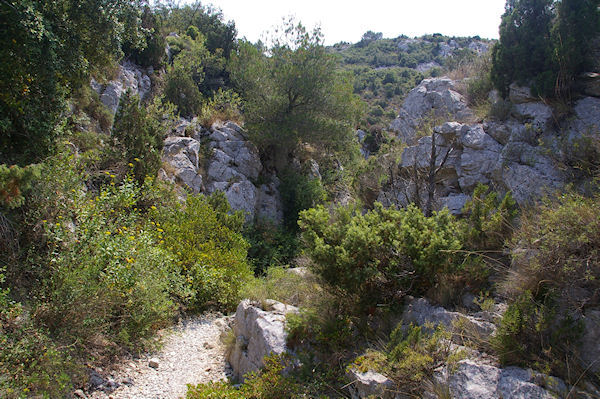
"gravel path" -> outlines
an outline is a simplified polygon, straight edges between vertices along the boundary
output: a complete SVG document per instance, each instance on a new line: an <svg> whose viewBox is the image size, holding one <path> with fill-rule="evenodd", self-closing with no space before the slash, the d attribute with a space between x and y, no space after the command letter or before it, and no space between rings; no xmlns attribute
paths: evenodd
<svg viewBox="0 0 600 399"><path fill-rule="evenodd" d="M122 365L119 370L113 373L109 383L117 387L112 392L98 391L92 393L88 398L101 399L174 399L184 397L187 390L187 384L196 384L222 380L226 380L230 374L225 359L225 350L220 340L221 333L229 328L229 317L209 315L186 320L166 332L162 348L157 352ZM154 361L158 362L158 367L152 368Z"/></svg>

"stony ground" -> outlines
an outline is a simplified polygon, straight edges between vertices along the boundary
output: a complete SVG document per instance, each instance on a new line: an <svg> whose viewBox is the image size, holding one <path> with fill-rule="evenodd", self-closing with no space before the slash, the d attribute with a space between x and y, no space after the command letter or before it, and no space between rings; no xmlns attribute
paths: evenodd
<svg viewBox="0 0 600 399"><path fill-rule="evenodd" d="M85 396L76 392L76 396L98 399L173 399L184 397L187 389L187 384L196 384L227 379L230 373L225 360L225 349L220 339L221 333L228 329L230 318L217 315L206 315L198 318L194 318L183 321L178 325L164 332L163 346L156 352L135 360L127 361L106 378L99 389Z"/></svg>

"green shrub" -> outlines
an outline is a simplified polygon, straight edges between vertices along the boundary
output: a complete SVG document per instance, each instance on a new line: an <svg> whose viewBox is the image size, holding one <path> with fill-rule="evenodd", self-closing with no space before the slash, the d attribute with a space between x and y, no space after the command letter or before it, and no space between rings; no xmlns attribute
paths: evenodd
<svg viewBox="0 0 600 399"><path fill-rule="evenodd" d="M82 370L80 366L73 364L69 349L60 348L49 338L48 334L34 325L28 314L20 303L16 303L10 300L8 289L0 289L0 396L7 399L18 398L40 397L44 395L48 397L65 397L72 388L72 378L77 375L81 376ZM4 275L0 272L0 284L4 283Z"/></svg>
<svg viewBox="0 0 600 399"><path fill-rule="evenodd" d="M243 291L243 297L259 302L263 302L267 299L271 299L296 306L309 306L318 303L318 300L323 296L323 292L322 288L315 277L307 269L304 275L289 270L282 267L270 267L266 272L266 276L260 278L256 278L247 284Z"/></svg>
<svg viewBox="0 0 600 399"><path fill-rule="evenodd" d="M292 168L288 168L280 176L281 181L280 190L284 216L284 224L289 231L294 232L298 231L298 217L300 212L310 208L324 201L326 197L326 193L319 179L315 177L308 176L308 173L304 173L297 171Z"/></svg>
<svg viewBox="0 0 600 399"><path fill-rule="evenodd" d="M488 54L475 59L473 62L474 75L467 82L467 96L468 100L471 105L480 105L484 103L488 100L488 96L493 87L490 74L491 66L491 60Z"/></svg>
<svg viewBox="0 0 600 399"><path fill-rule="evenodd" d="M157 209L153 217L156 228L156 236L160 241L162 247L172 253L175 257L176 268L186 281L187 297L181 299L193 309L201 309L212 307L229 310L238 304L240 288L248 281L252 274L246 259L248 245L241 234L244 218L240 211L230 215L230 208L223 193L217 192L208 197L200 196L188 196L185 206Z"/></svg>
<svg viewBox="0 0 600 399"><path fill-rule="evenodd" d="M141 106L139 98L132 95L128 92L122 101L116 117L114 126L111 134L115 141L116 157L128 162L132 168L138 182L143 182L147 176L155 177L161 165L161 154L165 132L167 128L166 121L172 110L169 106L164 107L158 99L146 106Z"/></svg>
<svg viewBox="0 0 600 399"><path fill-rule="evenodd" d="M396 385L404 394L417 396L425 391L426 384L433 376L434 370L442 364L451 364L459 360L462 355L451 350L450 334L441 327L431 330L412 325L408 326L398 325L392 332L384 349L379 351L371 350L354 360L348 367L357 369L363 373L370 370L382 373L393 380Z"/></svg>
<svg viewBox="0 0 600 399"><path fill-rule="evenodd" d="M231 90L224 90L220 87L208 102L201 107L200 118L201 125L209 129L215 121L233 121L241 124L241 116L242 100L238 94Z"/></svg>
<svg viewBox="0 0 600 399"><path fill-rule="evenodd" d="M73 95L73 102L75 106L97 121L101 130L108 133L113 123L113 116L108 108L107 109L100 100L99 95L88 85L84 85Z"/></svg>
<svg viewBox="0 0 600 399"><path fill-rule="evenodd" d="M176 106L179 113L182 117L190 118L199 112L202 102L202 96L191 76L181 67L174 67L168 73L165 85L164 92L165 98L170 102Z"/></svg>
<svg viewBox="0 0 600 399"><path fill-rule="evenodd" d="M36 315L52 332L71 342L77 342L77 349L85 350L98 345L98 337L103 337L104 344L98 350L111 350L111 345L132 350L138 349L157 329L166 325L173 314L174 305L169 296L178 279L171 272L172 259L169 253L158 247L152 232L140 226L136 209L140 188L132 182L126 182L120 185L107 186L93 199L78 191L71 196L73 203L69 213L59 213L53 221L43 223L48 247L48 278L44 280L42 289L46 302L38 305Z"/></svg>
<svg viewBox="0 0 600 399"><path fill-rule="evenodd" d="M166 41L162 34L159 20L149 7L145 5L141 18L141 26L143 33L143 46L136 45L136 43L127 42L123 44L123 52L132 59L135 63L144 67L152 67L158 69L163 65L163 61L165 57L165 49Z"/></svg>
<svg viewBox="0 0 600 399"><path fill-rule="evenodd" d="M482 184L478 184L473 193L471 200L466 203L463 212L468 215L463 224L463 229L464 245L471 250L497 250L503 248L506 241L510 237L513 230L513 221L517 214L516 203L509 191L500 202L497 192L490 191L488 186Z"/></svg>
<svg viewBox="0 0 600 399"><path fill-rule="evenodd" d="M246 375L244 383L237 389L228 383L209 383L204 385L188 386L187 399L280 399L288 399L300 397L300 387L293 377L284 373L284 369L292 364L288 355L273 355L263 358L265 365L259 372L253 372Z"/></svg>
<svg viewBox="0 0 600 399"><path fill-rule="evenodd" d="M19 207L24 204L25 199L24 195L31 187L31 182L37 177L39 177L40 169L38 165L29 165L25 167L20 167L15 165L9 166L0 163L0 210L3 207L10 209Z"/></svg>
<svg viewBox="0 0 600 399"><path fill-rule="evenodd" d="M363 215L358 208L352 206L335 208L331 214L327 209L321 206L301 213L300 223L308 254L314 263L313 270L329 285L344 294L359 297L361 302L373 304L392 300L408 293L422 293L438 283L442 275L457 273L461 268L462 258L457 252L461 247L457 221L446 211L438 212L428 219L414 205L402 210L384 208L377 203L374 209Z"/></svg>
<svg viewBox="0 0 600 399"><path fill-rule="evenodd" d="M554 201L550 200L523 214L520 227L516 232L511 243L512 255L512 266L500 286L501 292L512 300L497 335L496 346L501 357L507 362L536 362L549 365L555 372L566 378L570 377L563 360L576 357L576 346L580 325L575 322L583 307L598 306L599 300L596 293L600 290L599 276L600 272L600 200L598 196L587 198L575 193L566 193ZM576 362L568 360L571 368Z"/></svg>
<svg viewBox="0 0 600 399"><path fill-rule="evenodd" d="M256 275L262 275L272 266L282 266L290 264L298 253L299 245L297 235L281 226L277 226L269 222L259 221L245 229L244 236L250 245L248 252L248 259L252 266Z"/></svg>

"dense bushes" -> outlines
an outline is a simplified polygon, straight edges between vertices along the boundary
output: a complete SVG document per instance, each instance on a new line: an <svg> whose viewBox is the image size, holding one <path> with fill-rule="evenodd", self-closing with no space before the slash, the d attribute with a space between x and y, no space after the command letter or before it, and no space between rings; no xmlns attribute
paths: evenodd
<svg viewBox="0 0 600 399"><path fill-rule="evenodd" d="M460 359L461 354L451 350L451 334L440 327L430 329L412 325L407 326L399 325L390 333L389 340L382 351L369 350L363 355L354 360L348 367L363 372L373 370L382 373L391 379L396 384L396 388L404 394L417 396L432 388L426 385L432 377L436 368L443 364L450 364Z"/></svg>
<svg viewBox="0 0 600 399"><path fill-rule="evenodd" d="M43 222L44 232L48 247L48 278L44 280L42 290L47 301L39 305L36 315L53 333L59 335L68 342L80 342L81 348L89 348L100 335L109 343L118 347L135 349L158 328L165 325L173 313L174 305L170 298L170 290L179 284L172 274L170 254L157 247L153 232L139 223L139 214L136 209L141 189L132 182L126 182L120 185L109 186L101 190L95 198L91 198L78 191L71 196L72 204L68 212L61 212L50 222Z"/></svg>
<svg viewBox="0 0 600 399"><path fill-rule="evenodd" d="M323 202L326 197L326 193L319 179L310 175L306 172L297 171L292 168L287 168L281 175L281 183L280 188L284 217L284 223L288 230L292 232L297 232L298 228L297 222L300 212L313 207Z"/></svg>
<svg viewBox="0 0 600 399"><path fill-rule="evenodd" d="M120 163L128 163L133 168L133 172L138 182L143 182L147 176L155 177L161 165L161 154L164 138L172 111L171 107L165 106L157 99L152 103L141 107L139 98L127 92L121 102L115 121L111 135L115 142L112 148L115 150L113 167Z"/></svg>
<svg viewBox="0 0 600 399"><path fill-rule="evenodd" d="M28 313L21 304L11 301L8 289L0 289L0 376L0 395L4 398L22 398L45 395L52 397L63 397L68 395L71 384L71 379L75 376L80 376L82 371L80 365L74 365L67 349L58 347L48 335L46 331L41 330L34 325ZM4 276L0 272L0 284L4 283Z"/></svg>
<svg viewBox="0 0 600 399"><path fill-rule="evenodd" d="M187 399L282 399L291 398L302 397L299 384L290 374L283 371L293 363L287 355L272 355L264 358L265 365L261 371L250 373L245 376L245 381L237 388L228 383L211 383L203 385L190 386L186 396Z"/></svg>
<svg viewBox="0 0 600 399"><path fill-rule="evenodd" d="M322 206L301 213L300 224L309 255L314 263L314 271L330 285L346 295L359 298L361 302L372 304L388 301L411 292L416 293L425 291L439 282L445 274L457 273L461 268L462 258L456 253L461 247L457 223L447 211L438 212L428 219L418 208L411 206L404 210L386 209L377 203L375 209L363 215L356 207L339 207L331 214Z"/></svg>
<svg viewBox="0 0 600 399"><path fill-rule="evenodd" d="M565 375L563 358L573 358L580 327L575 321L582 310L599 305L597 294L600 288L598 277L600 273L600 197L586 198L578 194L569 193L563 195L554 202L550 201L524 215L512 241L513 265L502 285L502 292L513 300L502 321L496 342L501 357L507 362L538 361L543 364L547 363L561 375Z"/></svg>
<svg viewBox="0 0 600 399"><path fill-rule="evenodd" d="M266 221L257 221L251 226L247 226L244 232L244 235L250 246L248 252L248 260L252 265L256 275L260 275L265 274L270 267L275 266L287 265L292 261L299 251L299 244L295 230L290 230L282 226L278 226Z"/></svg>
<svg viewBox="0 0 600 399"><path fill-rule="evenodd" d="M6 292L2 291L1 300L5 302L0 338L5 344L0 349L0 366L9 379L0 381L4 388L18 392L7 397L18 397L28 391L49 393L68 388L80 374L74 364L101 362L126 351L138 351L146 347L156 330L169 324L179 309L231 309L239 299L239 289L252 276L246 261L247 244L241 235L242 214L229 215L229 207L223 195L189 197L185 205L180 205L171 192L149 178L138 184L131 173L121 178L108 172L103 181L92 181L86 154L75 156L68 153L67 147L60 154L45 161L31 183L31 188L21 211L11 213L13 249L0 254L1 264L9 264L7 275L13 298L22 298L23 305L10 303ZM56 347L71 348L58 353Z"/></svg>
<svg viewBox="0 0 600 399"><path fill-rule="evenodd" d="M54 147L54 140L61 132L59 125L67 96L83 84L88 84L90 72L101 70L121 54L120 46L123 41L139 44L143 42L137 29L137 20L139 11L138 2L131 0L117 0L104 12L99 12L102 8L98 0L87 0L74 3L68 0L51 0L42 2L30 0L11 0L0 3L0 11L3 20L0 50L0 90L3 94L0 99L0 163L15 163L24 164L36 162L48 154Z"/></svg>
<svg viewBox="0 0 600 399"><path fill-rule="evenodd" d="M246 260L248 246L241 234L244 219L240 211L229 215L230 209L223 192L217 192L209 197L189 196L184 207L164 208L156 212L155 222L161 246L174 255L178 272L184 277L187 287L183 301L194 309L203 309L209 306L225 309L233 309L239 301L239 290L252 275Z"/></svg>

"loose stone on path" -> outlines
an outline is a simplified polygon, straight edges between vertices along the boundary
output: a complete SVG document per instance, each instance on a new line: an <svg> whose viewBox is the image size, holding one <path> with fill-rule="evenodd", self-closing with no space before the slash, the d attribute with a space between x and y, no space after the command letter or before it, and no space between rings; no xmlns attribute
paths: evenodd
<svg viewBox="0 0 600 399"><path fill-rule="evenodd" d="M185 320L167 332L162 348L158 352L142 358L125 363L111 378L118 382L119 386L111 392L97 391L90 393L88 398L97 399L177 399L185 396L187 389L187 384L198 384L226 380L231 374L225 359L225 349L220 340L220 335L229 327L229 317L212 315Z"/></svg>

